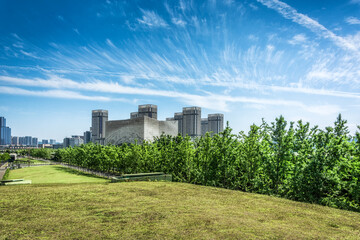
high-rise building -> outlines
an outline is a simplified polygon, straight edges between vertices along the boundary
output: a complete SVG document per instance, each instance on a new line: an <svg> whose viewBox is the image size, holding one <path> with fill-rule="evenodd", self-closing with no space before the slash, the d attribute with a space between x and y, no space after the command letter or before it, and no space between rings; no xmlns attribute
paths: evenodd
<svg viewBox="0 0 360 240"><path fill-rule="evenodd" d="M182 126L183 134L181 135L185 136L187 135L191 137L199 137L201 134L201 108L199 107L184 107L182 112L183 116L183 122Z"/></svg>
<svg viewBox="0 0 360 240"><path fill-rule="evenodd" d="M208 118L202 118L201 121L201 135L204 136L205 136L206 132L208 132Z"/></svg>
<svg viewBox="0 0 360 240"><path fill-rule="evenodd" d="M88 144L87 143L91 142L91 132L89 131L85 131L84 134L84 144Z"/></svg>
<svg viewBox="0 0 360 240"><path fill-rule="evenodd" d="M54 139L50 139L49 142L51 144L56 144L56 140Z"/></svg>
<svg viewBox="0 0 360 240"><path fill-rule="evenodd" d="M70 138L67 137L63 139L63 147L66 148L70 146Z"/></svg>
<svg viewBox="0 0 360 240"><path fill-rule="evenodd" d="M39 146L38 145L38 138L34 137L32 139L32 144L31 145L35 147Z"/></svg>
<svg viewBox="0 0 360 240"><path fill-rule="evenodd" d="M174 121L175 119L178 123L178 133L182 135L183 135L183 116L182 112L177 112L179 113L174 113Z"/></svg>
<svg viewBox="0 0 360 240"><path fill-rule="evenodd" d="M101 110L93 110L92 113L92 134L91 136L92 142L101 144L103 145L104 144L105 136L105 122L108 121L108 112L109 111L100 109Z"/></svg>
<svg viewBox="0 0 360 240"><path fill-rule="evenodd" d="M17 146L19 145L19 137L15 136L13 136L12 139L12 145Z"/></svg>
<svg viewBox="0 0 360 240"><path fill-rule="evenodd" d="M146 104L144 105L139 105L138 108L138 117L146 116L152 118L157 119L157 105L150 104Z"/></svg>
<svg viewBox="0 0 360 240"><path fill-rule="evenodd" d="M224 115L222 114L209 114L208 117L208 131L211 132L213 133L211 134L217 134L223 131L224 129Z"/></svg>
<svg viewBox="0 0 360 240"><path fill-rule="evenodd" d="M19 145L20 145L24 146L25 144L25 137L19 137Z"/></svg>
<svg viewBox="0 0 360 240"><path fill-rule="evenodd" d="M45 139L42 139L42 144L49 144L49 140Z"/></svg>
<svg viewBox="0 0 360 240"><path fill-rule="evenodd" d="M32 144L32 137L30 136L25 136L25 137L24 141L25 139L24 145L29 146L33 145Z"/></svg>
<svg viewBox="0 0 360 240"><path fill-rule="evenodd" d="M74 135L70 138L69 142L69 146L73 147L76 146L81 146L79 145L84 144L83 136Z"/></svg>
<svg viewBox="0 0 360 240"><path fill-rule="evenodd" d="M10 145L11 143L11 128L6 126L6 118L4 117L0 117L0 145Z"/></svg>
<svg viewBox="0 0 360 240"><path fill-rule="evenodd" d="M11 128L10 127L6 127L6 134L5 132L6 137L5 141L5 145L10 145L11 143Z"/></svg>

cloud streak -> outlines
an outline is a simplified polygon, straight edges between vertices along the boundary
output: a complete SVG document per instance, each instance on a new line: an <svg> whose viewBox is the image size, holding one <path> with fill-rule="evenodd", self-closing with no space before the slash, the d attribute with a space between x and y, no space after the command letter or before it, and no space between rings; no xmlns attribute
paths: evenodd
<svg viewBox="0 0 360 240"><path fill-rule="evenodd" d="M276 11L282 15L283 17L301 25L307 28L313 32L326 39L330 39L338 46L346 50L354 51L358 53L359 47L353 42L348 39L338 36L336 34L329 30L318 22L304 14L298 12L297 10L285 3L277 0L256 0L267 7Z"/></svg>
<svg viewBox="0 0 360 240"><path fill-rule="evenodd" d="M191 105L196 105L210 109L216 110L229 111L228 103L245 103L267 105L293 107L297 107L313 113L324 114L331 114L340 110L339 106L333 105L321 105L309 106L297 101L293 101L277 99L271 99L244 97L236 97L225 95L214 94L200 95L171 91L158 90L145 88L128 87L115 83L109 83L101 81L89 82L76 82L72 80L53 76L49 80L41 79L26 79L0 76L0 81L7 82L16 85L36 87L54 88L59 89L74 89L82 91L87 91L107 93L133 95L142 95L163 97L180 99L181 101ZM0 88L4 93L11 94L63 98L88 100L97 101L113 101L114 99L105 97L91 96L86 96L75 92L59 90L37 91L31 91L19 88L1 86ZM116 101L124 101L124 99L119 99ZM327 109L324 111L321 109Z"/></svg>

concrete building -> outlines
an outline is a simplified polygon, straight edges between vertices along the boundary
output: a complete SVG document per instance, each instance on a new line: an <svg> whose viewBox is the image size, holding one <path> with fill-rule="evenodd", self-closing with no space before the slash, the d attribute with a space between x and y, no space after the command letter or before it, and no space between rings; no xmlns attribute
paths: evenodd
<svg viewBox="0 0 360 240"><path fill-rule="evenodd" d="M50 138L49 143L53 145L54 144L56 144L56 140L55 139L51 139Z"/></svg>
<svg viewBox="0 0 360 240"><path fill-rule="evenodd" d="M201 136L205 136L206 132L208 132L208 118L202 118L201 121Z"/></svg>
<svg viewBox="0 0 360 240"><path fill-rule="evenodd" d="M150 118L157 119L157 105L150 104L147 104L143 105L139 105L138 108L138 117L141 117L146 116Z"/></svg>
<svg viewBox="0 0 360 240"><path fill-rule="evenodd" d="M38 138L34 137L32 139L32 144L31 145L36 147L37 145L38 147Z"/></svg>
<svg viewBox="0 0 360 240"><path fill-rule="evenodd" d="M178 134L178 125L177 121L169 120L171 121L161 121L157 120L157 105L148 104L146 105L139 105L139 117L127 119L125 120L107 121L105 129L106 133L105 144L109 144L118 145L125 143L134 143L136 139L138 143L142 143L144 140L149 141L153 141L155 137L158 137L162 134L170 135L175 136Z"/></svg>
<svg viewBox="0 0 360 240"><path fill-rule="evenodd" d="M179 113L174 113L174 120L176 120L178 124L178 134L181 134L183 137L183 116L182 112L177 112Z"/></svg>
<svg viewBox="0 0 360 240"><path fill-rule="evenodd" d="M25 141L24 145L29 146L33 145L32 144L32 137L30 136L25 136L24 139L25 137Z"/></svg>
<svg viewBox="0 0 360 240"><path fill-rule="evenodd" d="M98 110L93 110L92 113L92 134L91 136L92 142L102 144L104 144L105 136L105 124L107 120L108 122L108 112L109 111L100 109Z"/></svg>
<svg viewBox="0 0 360 240"><path fill-rule="evenodd" d="M15 146L18 146L19 144L19 137L15 136L13 136L12 139L12 143L11 144Z"/></svg>
<svg viewBox="0 0 360 240"><path fill-rule="evenodd" d="M42 139L42 143L40 144L49 144L49 140L45 139Z"/></svg>
<svg viewBox="0 0 360 240"><path fill-rule="evenodd" d="M183 117L182 124L182 135L185 136L187 135L191 137L197 137L201 136L201 108L199 107L184 107L182 113Z"/></svg>
<svg viewBox="0 0 360 240"><path fill-rule="evenodd" d="M67 137L63 139L63 147L66 148L70 146L70 138Z"/></svg>
<svg viewBox="0 0 360 240"><path fill-rule="evenodd" d="M209 114L208 117L208 131L214 133L212 134L217 134L223 131L224 129L224 115L222 114Z"/></svg>
<svg viewBox="0 0 360 240"><path fill-rule="evenodd" d="M74 135L70 138L69 142L69 146L73 147L76 146L81 146L79 145L84 144L83 136Z"/></svg>
<svg viewBox="0 0 360 240"><path fill-rule="evenodd" d="M84 134L84 144L88 144L87 143L91 142L91 132L89 131L85 131Z"/></svg>
<svg viewBox="0 0 360 240"><path fill-rule="evenodd" d="M19 137L19 145L24 146L25 144L25 137Z"/></svg>

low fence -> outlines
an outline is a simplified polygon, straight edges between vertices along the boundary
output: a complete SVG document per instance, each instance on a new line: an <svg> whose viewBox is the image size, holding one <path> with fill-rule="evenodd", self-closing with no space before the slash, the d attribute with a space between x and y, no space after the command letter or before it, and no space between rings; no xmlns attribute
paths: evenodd
<svg viewBox="0 0 360 240"><path fill-rule="evenodd" d="M81 167L68 164L59 162L61 163L56 163L66 167L82 172L89 174L90 174L105 178L110 178L117 177L118 176L109 173L97 171Z"/></svg>

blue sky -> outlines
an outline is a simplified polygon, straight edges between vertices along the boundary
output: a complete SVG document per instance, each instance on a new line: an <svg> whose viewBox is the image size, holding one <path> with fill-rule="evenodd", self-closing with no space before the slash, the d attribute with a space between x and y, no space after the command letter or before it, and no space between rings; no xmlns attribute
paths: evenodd
<svg viewBox="0 0 360 240"><path fill-rule="evenodd" d="M186 106L201 106L203 118L210 113L224 113L234 131L247 131L252 123L260 124L262 118L269 122L282 114L289 121L303 120L322 127L332 125L340 112L347 121L353 134L360 120L360 0L329 1L257 0L162 1L158 0L131 1L61 0L0 0L0 115L5 116L14 136L32 135L44 139L54 138L61 142L64 137L82 133L90 128L92 109L107 109L111 120L128 118L130 112L138 110L136 105L150 103L158 105L160 120L171 116Z"/></svg>

